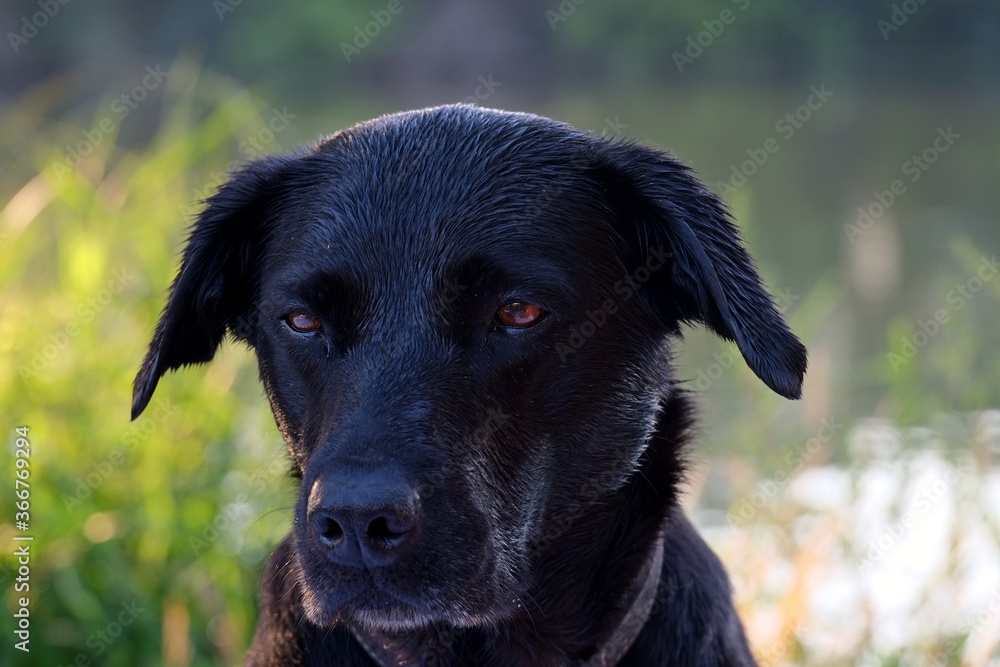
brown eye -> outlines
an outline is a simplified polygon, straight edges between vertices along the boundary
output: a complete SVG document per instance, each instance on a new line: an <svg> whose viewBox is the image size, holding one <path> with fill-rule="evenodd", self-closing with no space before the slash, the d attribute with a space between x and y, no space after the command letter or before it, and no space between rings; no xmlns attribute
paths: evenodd
<svg viewBox="0 0 1000 667"><path fill-rule="evenodd" d="M503 327L518 328L525 328L534 325L544 316L545 312L541 307L527 302L511 302L500 307L496 313L496 319Z"/></svg>
<svg viewBox="0 0 1000 667"><path fill-rule="evenodd" d="M298 332L307 333L317 331L321 326L320 320L312 314L301 311L293 311L286 316L285 320L289 327Z"/></svg>

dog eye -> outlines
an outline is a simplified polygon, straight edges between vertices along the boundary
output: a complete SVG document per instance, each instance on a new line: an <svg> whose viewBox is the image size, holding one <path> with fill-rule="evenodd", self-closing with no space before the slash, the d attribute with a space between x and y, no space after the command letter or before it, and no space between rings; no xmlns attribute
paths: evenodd
<svg viewBox="0 0 1000 667"><path fill-rule="evenodd" d="M500 307L496 313L496 319L499 324L505 327L514 328L526 328L535 324L544 317L545 311L537 305L525 302L511 302Z"/></svg>
<svg viewBox="0 0 1000 667"><path fill-rule="evenodd" d="M321 328L321 322L315 315L301 311L293 311L285 316L285 322L292 330L302 333L308 333L316 331Z"/></svg>

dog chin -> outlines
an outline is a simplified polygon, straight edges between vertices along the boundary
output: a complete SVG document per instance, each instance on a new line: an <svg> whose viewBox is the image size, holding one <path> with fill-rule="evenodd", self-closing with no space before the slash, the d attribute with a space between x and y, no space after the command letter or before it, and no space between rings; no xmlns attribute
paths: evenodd
<svg viewBox="0 0 1000 667"><path fill-rule="evenodd" d="M401 634L425 628L440 620L426 613L402 605L389 608L350 604L335 611L324 605L306 604L306 616L315 625L322 627L332 627L344 625L351 627L356 627L369 631L393 634Z"/></svg>
<svg viewBox="0 0 1000 667"><path fill-rule="evenodd" d="M346 611L341 620L348 625L369 631L394 635L404 634L428 628L444 620L422 611L418 611L412 608L397 607L388 610L360 609Z"/></svg>
<svg viewBox="0 0 1000 667"><path fill-rule="evenodd" d="M506 613L498 613L498 608L491 608L486 614L460 610L462 605L447 605L446 610L425 601L413 604L400 600L381 591L366 591L341 604L334 604L327 596L307 589L304 593L304 608L309 621L320 627L332 627L343 624L370 631L391 634L403 634L443 624L457 628L468 628L496 624L510 615L517 607L513 607Z"/></svg>

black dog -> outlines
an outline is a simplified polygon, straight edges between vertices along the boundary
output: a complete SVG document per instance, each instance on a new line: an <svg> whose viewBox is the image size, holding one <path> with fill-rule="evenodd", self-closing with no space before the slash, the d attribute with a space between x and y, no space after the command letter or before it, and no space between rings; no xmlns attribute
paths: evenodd
<svg viewBox="0 0 1000 667"><path fill-rule="evenodd" d="M689 398L670 372L670 344L685 323L700 322L737 344L749 366L774 392L795 399L806 367L806 350L789 331L764 289L723 205L680 164L662 152L587 134L541 117L457 105L387 116L333 135L306 152L251 162L213 196L193 229L171 295L135 384L133 418L145 408L163 372L211 359L227 330L256 350L262 382L302 483L291 534L271 557L264 575L260 618L248 665L642 665L753 665L724 569L677 507L691 413Z"/></svg>

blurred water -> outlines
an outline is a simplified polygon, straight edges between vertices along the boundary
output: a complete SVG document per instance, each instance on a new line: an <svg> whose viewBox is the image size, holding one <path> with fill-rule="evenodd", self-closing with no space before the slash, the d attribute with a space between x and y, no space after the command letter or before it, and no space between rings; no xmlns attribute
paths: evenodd
<svg viewBox="0 0 1000 667"><path fill-rule="evenodd" d="M772 292L811 351L804 404L789 411L766 397L763 385L753 384L740 359L707 388L698 385L711 427L706 434L708 449L724 449L741 440L739 433L714 429L735 411L761 411L779 427L790 419L810 432L822 417L853 419L882 413L914 423L934 411L968 411L1000 405L1000 360L993 352L1000 341L1000 284L991 259L1000 253L1000 187L1000 126L996 122L999 97L955 91L860 90L817 83L787 92L704 89L616 94L603 105L594 98L571 98L539 110L597 132L613 126L620 134L670 149L691 165L731 205ZM699 331L692 331L678 361L688 379L697 380L730 347Z"/></svg>
<svg viewBox="0 0 1000 667"><path fill-rule="evenodd" d="M976 415L973 428L960 443L951 441L953 435L936 428L900 429L885 421L871 420L855 427L846 439L852 458L851 464L807 467L783 486L764 478L730 501L728 513L700 509L694 513L714 546L732 568L738 598L754 601L745 608L747 627L761 651L774 646L770 664L884 664L885 656L898 656L906 664L951 664L990 665L1000 659L1000 466L995 461L1000 445L1000 410Z"/></svg>

